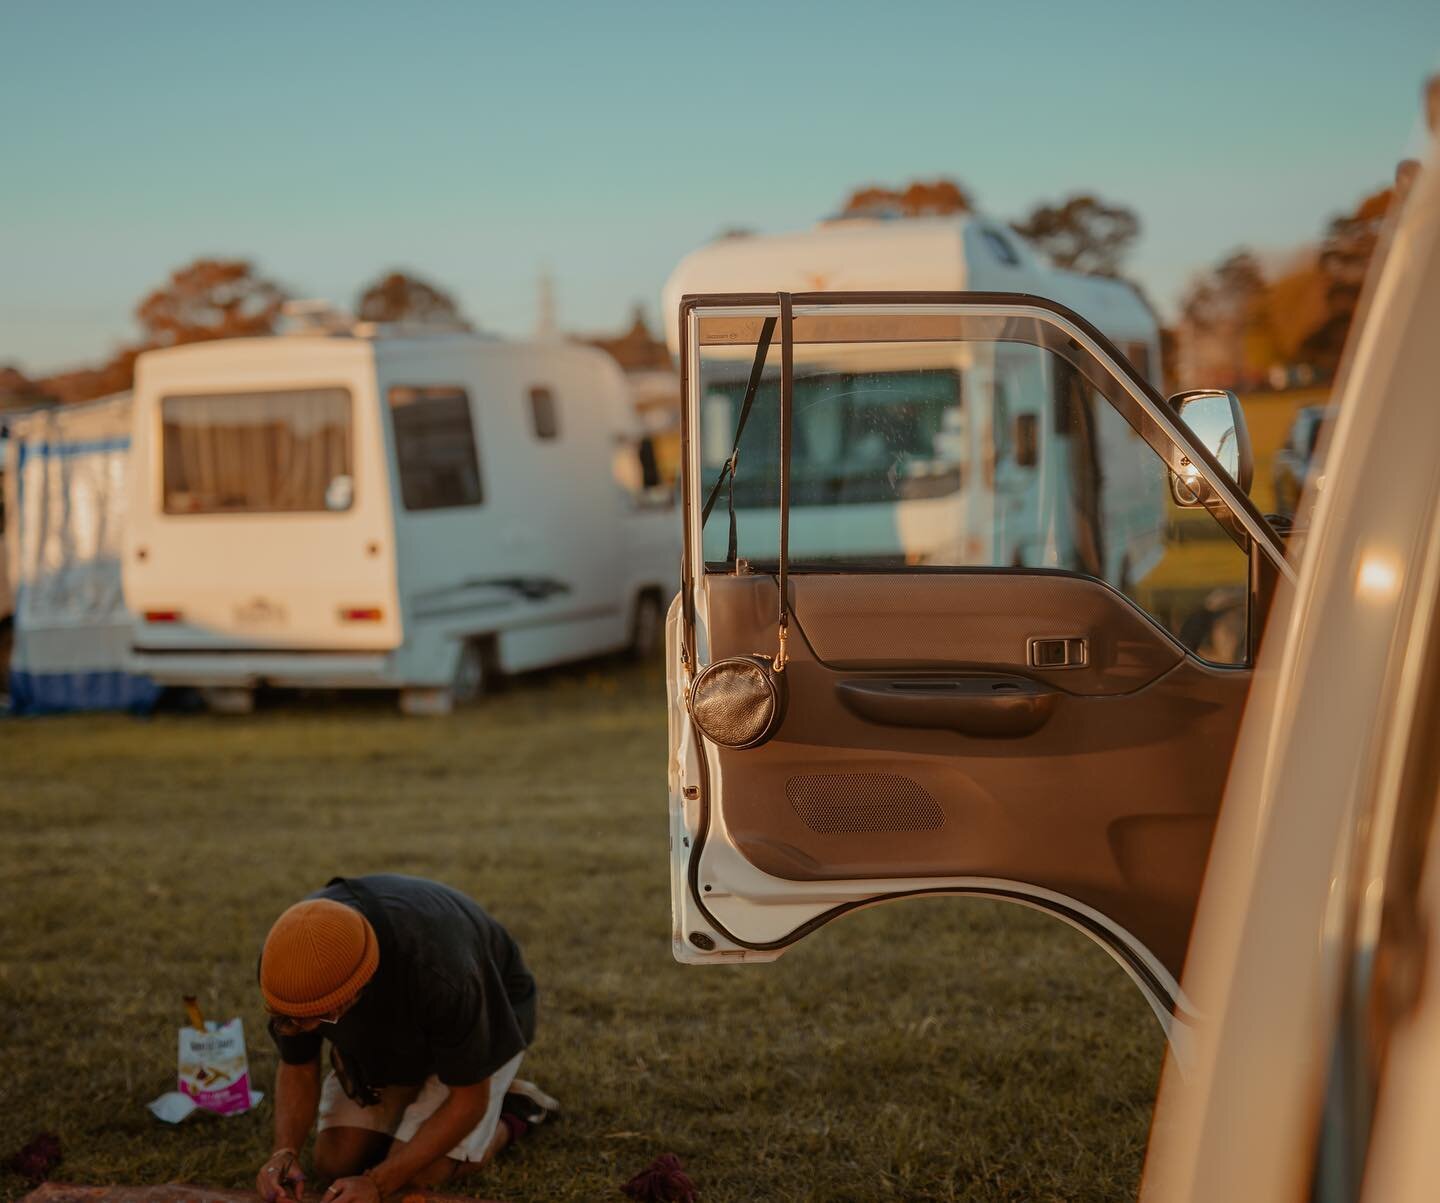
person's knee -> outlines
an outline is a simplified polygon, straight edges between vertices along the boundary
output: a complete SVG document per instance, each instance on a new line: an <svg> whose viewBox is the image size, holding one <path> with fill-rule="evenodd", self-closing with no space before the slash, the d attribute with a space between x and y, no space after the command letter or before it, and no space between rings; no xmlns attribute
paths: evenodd
<svg viewBox="0 0 1440 1203"><path fill-rule="evenodd" d="M313 1161L317 1175L323 1179L334 1179L356 1175L382 1159L389 1140L383 1134L357 1128L336 1127L320 1132L316 1139Z"/></svg>

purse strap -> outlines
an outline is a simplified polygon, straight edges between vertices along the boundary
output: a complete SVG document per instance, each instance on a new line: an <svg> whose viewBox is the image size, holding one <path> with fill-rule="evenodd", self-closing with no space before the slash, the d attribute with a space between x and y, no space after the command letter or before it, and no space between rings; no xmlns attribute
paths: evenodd
<svg viewBox="0 0 1440 1203"><path fill-rule="evenodd" d="M791 451L793 419L793 325L792 296L787 292L778 292L781 343L780 412L779 502L780 514L778 569L778 651L772 662L773 671L782 673L789 658L787 649L789 614L787 578Z"/></svg>

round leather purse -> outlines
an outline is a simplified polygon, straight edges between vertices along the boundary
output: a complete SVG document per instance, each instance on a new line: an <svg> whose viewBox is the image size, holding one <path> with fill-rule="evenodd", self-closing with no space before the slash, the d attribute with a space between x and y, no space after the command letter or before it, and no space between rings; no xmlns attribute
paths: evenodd
<svg viewBox="0 0 1440 1203"><path fill-rule="evenodd" d="M690 693L690 713L696 724L708 739L726 748L743 749L759 746L769 740L782 723L788 694L783 669L777 671L770 657L758 655L728 657L710 664L696 678Z"/></svg>
<svg viewBox="0 0 1440 1203"><path fill-rule="evenodd" d="M704 736L724 748L743 749L758 747L772 738L784 720L788 695L785 674L789 618L787 582L789 490L789 466L792 428L793 352L791 297L783 292L779 296L781 341L779 495L780 525L778 568L778 651L772 658L762 653L721 658L705 667L696 677L689 690L689 713ZM749 386L727 472L732 483L740 433L759 379L759 370L769 339L769 330L762 335L761 352ZM729 561L735 563L735 530L732 509Z"/></svg>

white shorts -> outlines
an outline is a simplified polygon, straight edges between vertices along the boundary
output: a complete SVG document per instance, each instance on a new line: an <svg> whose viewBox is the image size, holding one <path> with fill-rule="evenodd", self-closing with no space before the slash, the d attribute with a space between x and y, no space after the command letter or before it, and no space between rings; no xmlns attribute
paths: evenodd
<svg viewBox="0 0 1440 1203"><path fill-rule="evenodd" d="M448 1096L450 1090L433 1074L421 1085L389 1086L379 1089L380 1101L372 1106L363 1106L347 1097L333 1071L328 1073L323 1083L318 1114L318 1131L339 1127L349 1127L384 1133L401 1142L409 1142L420 1127L440 1106ZM498 1126L504 1096L523 1058L523 1052L517 1054L498 1069L490 1078L490 1092L486 1112L477 1126L447 1155L456 1161L479 1161L483 1159Z"/></svg>

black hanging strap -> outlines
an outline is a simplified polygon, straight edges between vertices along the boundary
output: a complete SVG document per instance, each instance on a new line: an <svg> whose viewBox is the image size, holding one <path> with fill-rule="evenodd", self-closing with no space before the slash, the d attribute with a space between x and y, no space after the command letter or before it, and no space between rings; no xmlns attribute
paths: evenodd
<svg viewBox="0 0 1440 1203"><path fill-rule="evenodd" d="M793 416L793 319L791 294L781 291L778 295L780 314L781 344L779 501L779 551L777 572L779 597L778 614L778 652L773 663L776 672L783 672L787 661L788 619L789 612L787 582L790 470Z"/></svg>
<svg viewBox="0 0 1440 1203"><path fill-rule="evenodd" d="M734 504L734 482L741 438L755 401L776 323L776 318L766 318L763 323L737 423L732 451L722 467L702 508L701 527L708 520L722 488L728 484L727 504L729 525L726 563L733 568L737 558L737 528Z"/></svg>

